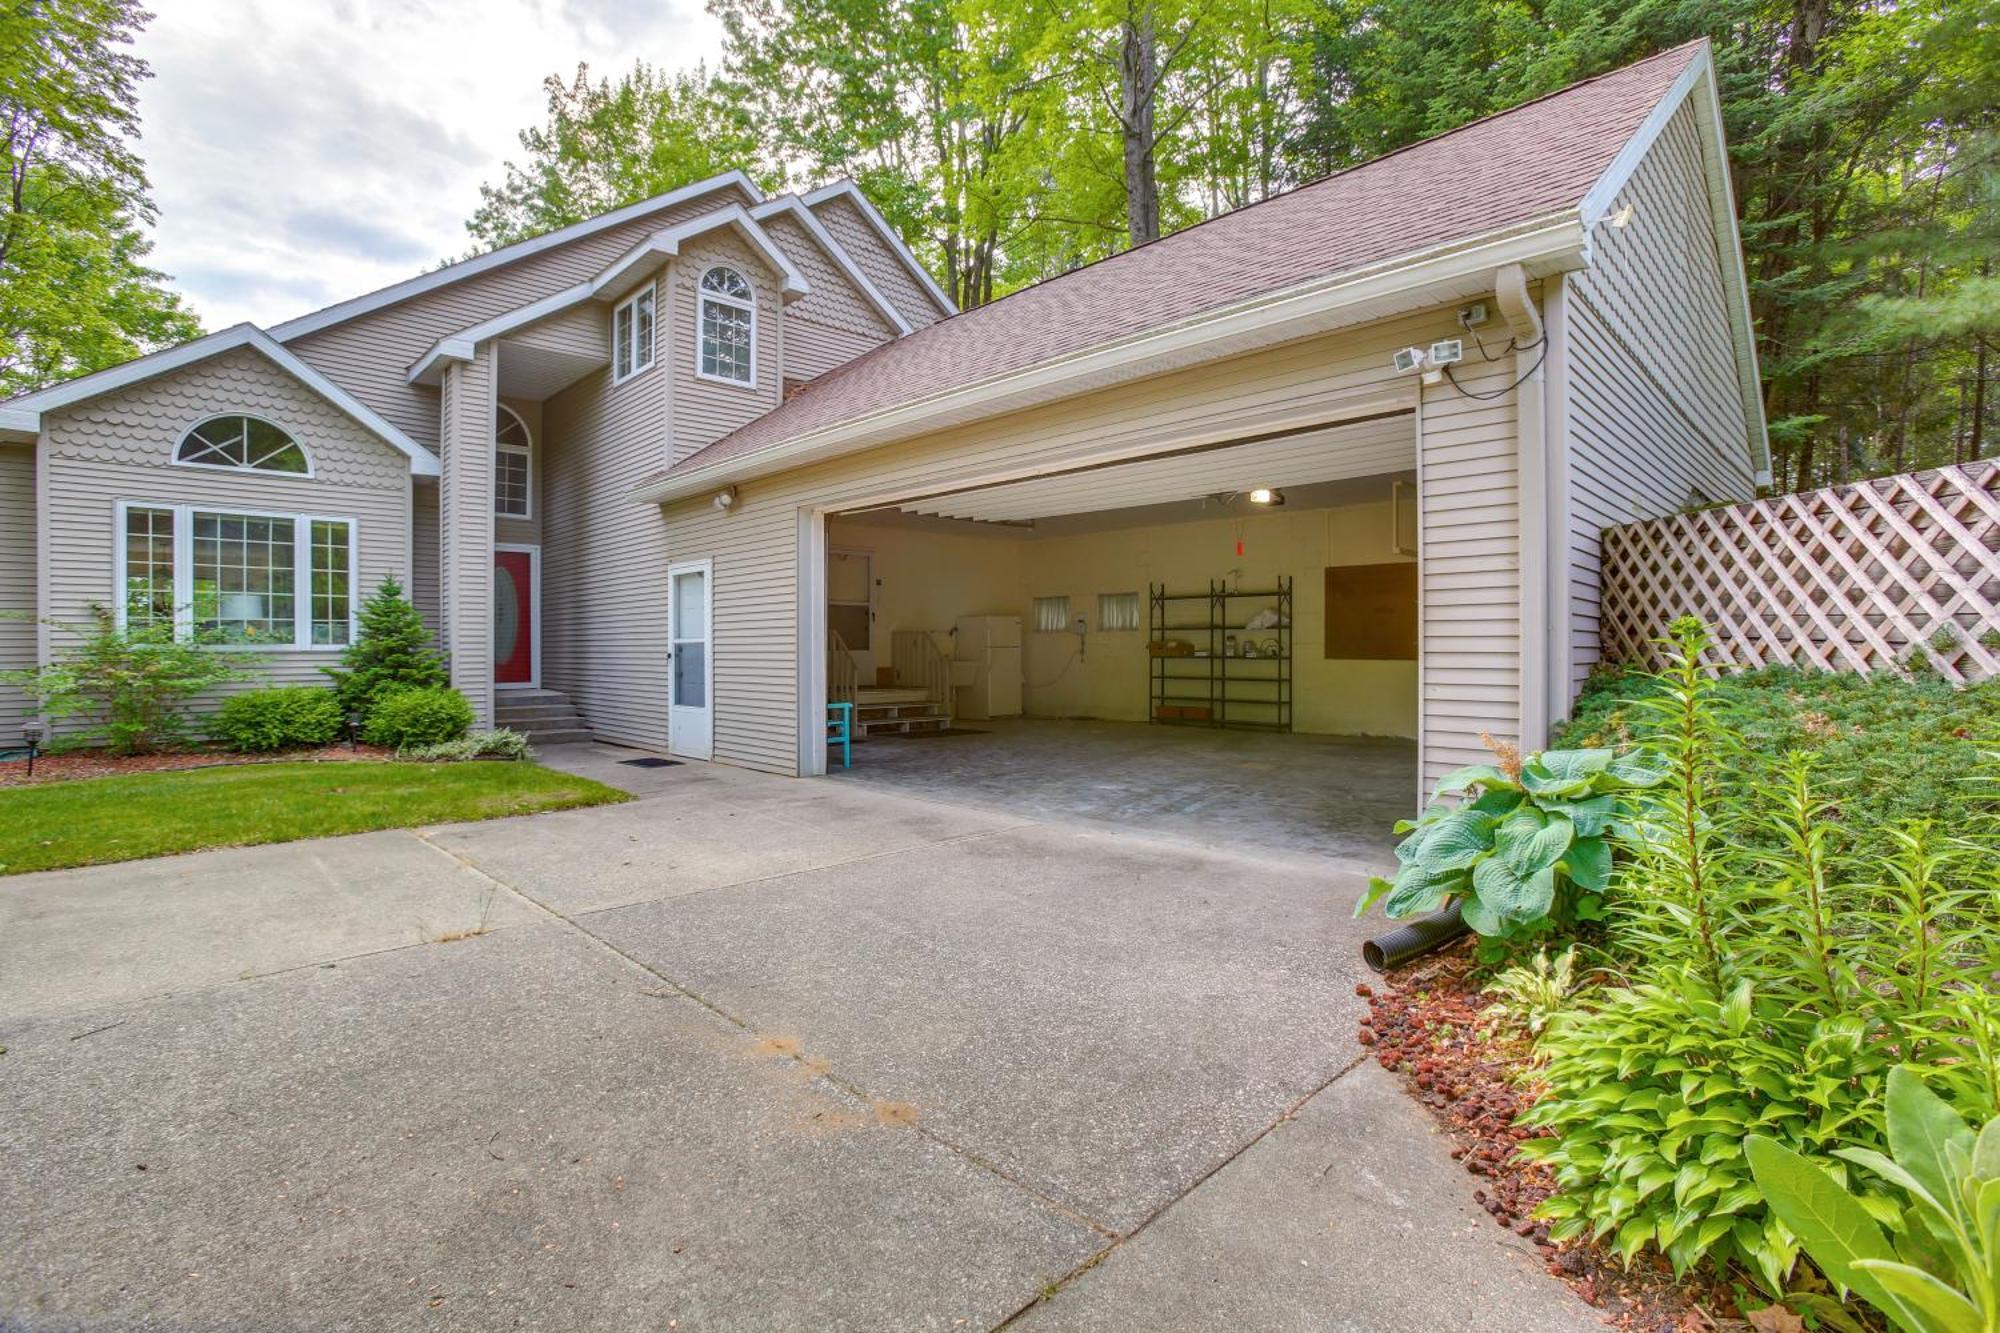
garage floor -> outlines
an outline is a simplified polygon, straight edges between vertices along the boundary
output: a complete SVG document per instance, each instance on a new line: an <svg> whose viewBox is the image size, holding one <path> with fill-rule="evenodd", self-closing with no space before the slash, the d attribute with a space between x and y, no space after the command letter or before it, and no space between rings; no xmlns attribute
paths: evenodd
<svg viewBox="0 0 2000 1333"><path fill-rule="evenodd" d="M1100 721L997 720L961 723L967 734L875 739L855 747L852 770L832 769L835 779L1042 818L1101 822L1127 832L1167 836L1235 850L1328 855L1378 865L1390 860L1393 821L1413 815L1418 797L1415 742L1391 738L1288 735Z"/></svg>

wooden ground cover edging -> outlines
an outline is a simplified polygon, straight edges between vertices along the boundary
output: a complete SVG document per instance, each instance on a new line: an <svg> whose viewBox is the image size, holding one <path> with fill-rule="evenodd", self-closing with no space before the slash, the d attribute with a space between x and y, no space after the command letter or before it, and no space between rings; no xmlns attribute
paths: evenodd
<svg viewBox="0 0 2000 1333"><path fill-rule="evenodd" d="M1714 629L1710 665L1744 668L1783 664L1810 669L1907 674L1924 663L1951 682L1966 683L2000 676L2000 463L1990 461L1899 475L1609 528L1603 535L1601 647L1604 660L1660 665L1657 641L1674 617L1695 614Z"/></svg>

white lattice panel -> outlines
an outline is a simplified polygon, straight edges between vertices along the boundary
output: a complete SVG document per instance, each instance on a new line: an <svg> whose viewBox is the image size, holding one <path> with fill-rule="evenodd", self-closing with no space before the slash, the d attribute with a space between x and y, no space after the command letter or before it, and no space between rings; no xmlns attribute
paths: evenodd
<svg viewBox="0 0 2000 1333"><path fill-rule="evenodd" d="M1604 533L1601 644L1604 660L1658 663L1657 641L1673 618L1697 615L1714 630L1710 665L1748 667L1779 664L1818 669L1907 674L1920 657L1947 679L1963 683L2000 675L2000 464L1984 462L1880 479L1611 528Z"/></svg>

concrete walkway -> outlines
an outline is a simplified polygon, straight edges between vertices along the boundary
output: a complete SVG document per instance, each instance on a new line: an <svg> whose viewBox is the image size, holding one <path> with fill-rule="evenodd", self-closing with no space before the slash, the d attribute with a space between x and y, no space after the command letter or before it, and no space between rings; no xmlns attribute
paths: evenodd
<svg viewBox="0 0 2000 1333"><path fill-rule="evenodd" d="M699 765L633 770L619 751L580 746L549 758L639 792L627 806L0 879L0 1328L1117 1329L1587 1330L1597 1319L1481 1213L1430 1121L1354 1045L1358 878L1306 859L1257 858L820 782L783 781Z"/></svg>

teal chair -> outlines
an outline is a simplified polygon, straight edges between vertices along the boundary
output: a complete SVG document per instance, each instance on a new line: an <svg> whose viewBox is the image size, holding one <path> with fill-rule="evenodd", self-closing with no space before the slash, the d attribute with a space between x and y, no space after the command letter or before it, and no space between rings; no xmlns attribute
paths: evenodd
<svg viewBox="0 0 2000 1333"><path fill-rule="evenodd" d="M851 769L851 748L854 705L850 702L834 702L828 704L827 739L830 751L834 744L839 744L842 769Z"/></svg>

